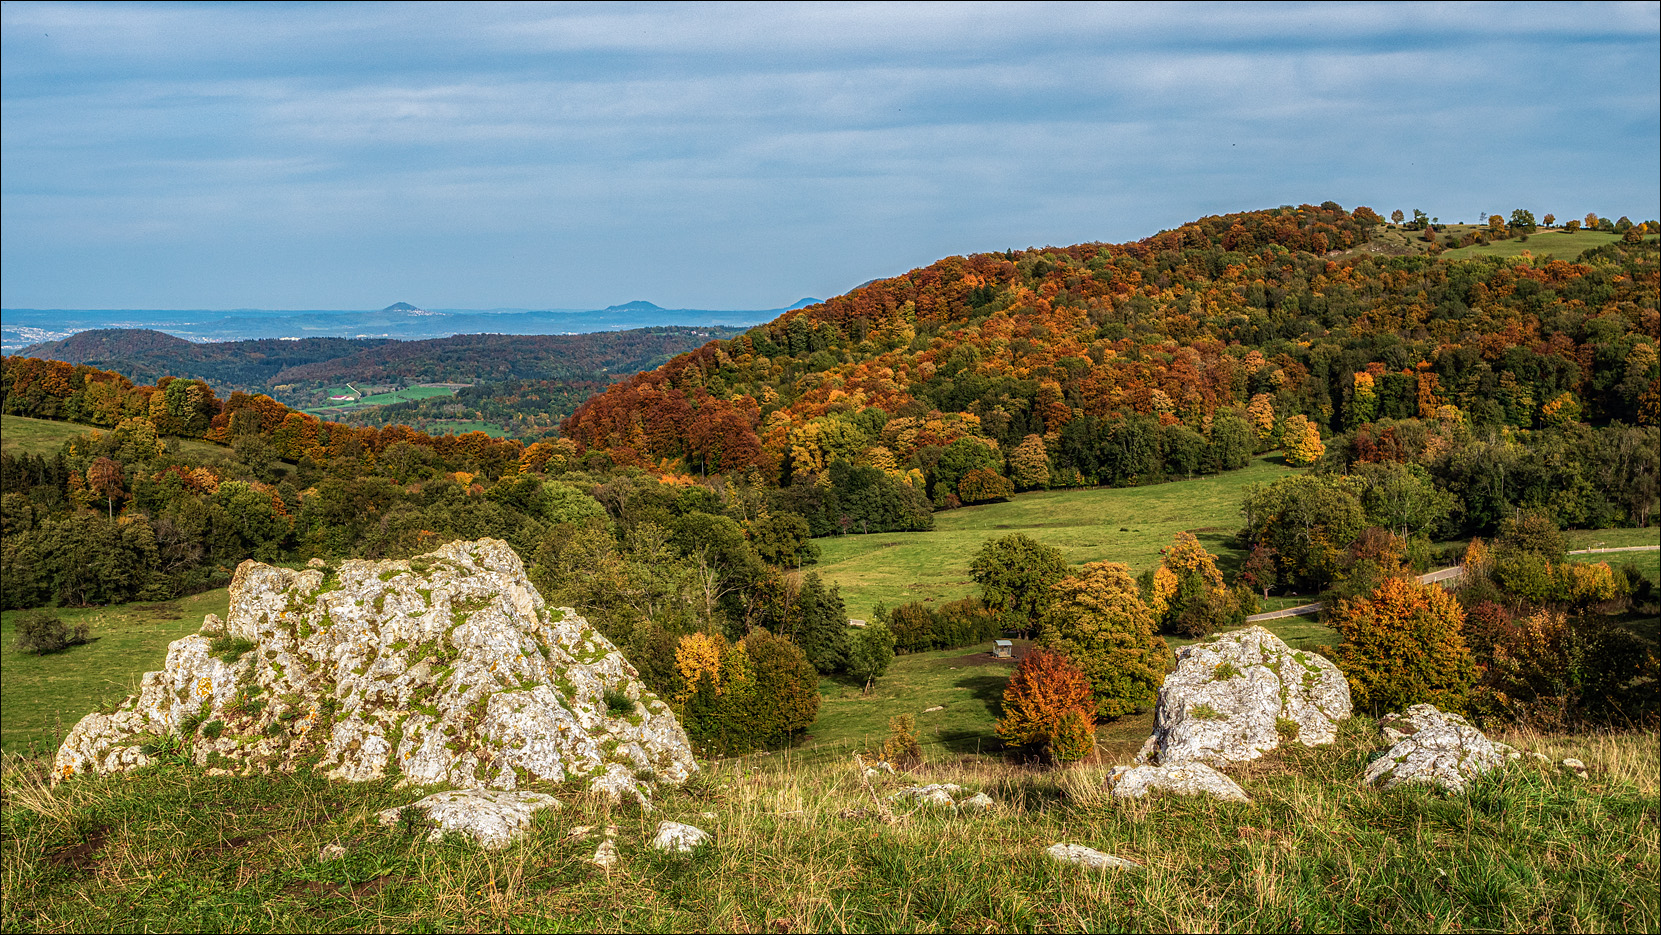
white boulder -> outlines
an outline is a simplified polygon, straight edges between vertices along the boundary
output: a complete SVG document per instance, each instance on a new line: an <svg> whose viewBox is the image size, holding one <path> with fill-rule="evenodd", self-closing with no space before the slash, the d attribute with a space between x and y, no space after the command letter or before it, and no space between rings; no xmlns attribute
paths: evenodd
<svg viewBox="0 0 1661 935"><path fill-rule="evenodd" d="M1048 848L1046 852L1049 857L1057 862L1080 865L1090 869L1133 869L1143 866L1137 862L1107 854L1079 844L1057 843Z"/></svg>
<svg viewBox="0 0 1661 935"><path fill-rule="evenodd" d="M405 783L512 790L527 781L579 782L615 796L632 794L644 803L654 781L681 782L697 769L688 739L669 707L643 687L636 671L606 638L568 608L549 609L526 577L521 560L504 541L486 539L453 543L409 561L344 561L333 574L316 568L297 572L248 561L236 569L227 621L209 615L202 632L172 643L164 670L145 674L140 691L111 714L93 713L76 724L56 755L54 778L136 769L152 762L146 747L182 730L199 765L247 772L297 769L314 762L332 778L359 781L399 775Z"/></svg>
<svg viewBox="0 0 1661 935"><path fill-rule="evenodd" d="M1348 682L1334 664L1318 654L1296 650L1262 627L1253 626L1178 649L1176 669L1166 677L1157 698L1154 730L1136 761L1170 765L1204 762L1216 765L1253 760L1280 745L1285 730L1306 746L1333 742L1338 722L1352 713Z"/></svg>
<svg viewBox="0 0 1661 935"><path fill-rule="evenodd" d="M1241 787L1232 779L1201 762L1195 762L1158 766L1144 765L1115 767L1107 781L1108 793L1119 798L1141 798L1152 790L1158 789L1184 795L1209 795L1226 801L1249 802L1249 798Z"/></svg>
<svg viewBox="0 0 1661 935"><path fill-rule="evenodd" d="M397 824L406 808L421 810L435 825L427 840L439 840L445 832L456 832L472 837L489 850L504 846L528 828L536 812L546 808L561 808L561 803L552 796L534 792L473 789L435 793L402 808L391 808L380 811L377 816L380 823L389 826Z"/></svg>
<svg viewBox="0 0 1661 935"><path fill-rule="evenodd" d="M657 850L678 853L687 853L712 840L708 833L692 825L670 821L661 821L649 846Z"/></svg>
<svg viewBox="0 0 1661 935"><path fill-rule="evenodd" d="M1387 715L1380 721L1380 732L1385 741L1393 744L1388 751L1370 764L1364 775L1365 782L1389 788L1408 782L1429 782L1456 793L1464 792L1466 781L1521 755L1507 745L1491 741L1461 716L1441 711L1430 704L1413 705L1404 713Z"/></svg>
<svg viewBox="0 0 1661 935"><path fill-rule="evenodd" d="M891 801L902 802L910 801L932 806L953 807L956 803L955 799L962 791L959 785L949 784L932 784L924 786L913 786L896 792L889 796Z"/></svg>

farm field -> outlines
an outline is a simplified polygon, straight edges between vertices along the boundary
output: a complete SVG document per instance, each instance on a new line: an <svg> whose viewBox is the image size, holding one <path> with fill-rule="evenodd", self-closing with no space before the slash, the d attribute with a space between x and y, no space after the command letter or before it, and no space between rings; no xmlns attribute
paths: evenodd
<svg viewBox="0 0 1661 935"><path fill-rule="evenodd" d="M9 452L37 455L50 455L56 453L65 442L101 429L82 424L31 418L7 414L0 417L0 447ZM197 461L209 463L230 457L230 453L222 446L198 440L170 438L172 442L178 444L181 452Z"/></svg>
<svg viewBox="0 0 1661 935"><path fill-rule="evenodd" d="M337 414L364 408L445 396L453 396L457 392L457 387L442 387L412 386L403 389L360 397L355 401L310 408L301 411L316 415ZM352 391L347 386L329 389L330 394L340 394Z"/></svg>
<svg viewBox="0 0 1661 935"><path fill-rule="evenodd" d="M14 648L16 619L27 611L7 611L0 615L0 707L0 751L22 754L34 746L50 752L74 723L103 703L117 701L136 691L142 673L162 668L169 643L200 629L204 615L214 613L224 616L229 604L228 590L219 589L163 603L143 603L83 608L57 608L49 610L67 623L88 623L92 642L43 656L18 653Z"/></svg>
<svg viewBox="0 0 1661 935"><path fill-rule="evenodd" d="M1177 531L1190 531L1213 553L1228 576L1242 557L1229 543L1243 522L1238 512L1244 489L1253 484L1266 484L1295 472L1276 455L1256 458L1246 469L1146 487L1020 493L1006 502L935 513L936 529L931 532L833 536L815 540L822 552L815 569L828 582L839 586L851 617L867 619L878 602L891 607L910 601L944 602L976 593L967 568L974 553L986 540L1018 532L1060 549L1072 564L1103 560L1123 562L1137 572L1159 562L1159 550L1169 545Z"/></svg>

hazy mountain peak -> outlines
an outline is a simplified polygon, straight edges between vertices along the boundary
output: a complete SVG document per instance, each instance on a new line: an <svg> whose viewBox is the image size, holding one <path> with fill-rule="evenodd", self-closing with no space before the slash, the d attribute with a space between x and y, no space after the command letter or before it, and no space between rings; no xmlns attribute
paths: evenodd
<svg viewBox="0 0 1661 935"><path fill-rule="evenodd" d="M423 311L419 307L400 301L388 306L380 311L384 312L394 312Z"/></svg>
<svg viewBox="0 0 1661 935"><path fill-rule="evenodd" d="M661 311L665 309L651 302L643 300L634 300L629 302L616 305L609 306L603 311Z"/></svg>

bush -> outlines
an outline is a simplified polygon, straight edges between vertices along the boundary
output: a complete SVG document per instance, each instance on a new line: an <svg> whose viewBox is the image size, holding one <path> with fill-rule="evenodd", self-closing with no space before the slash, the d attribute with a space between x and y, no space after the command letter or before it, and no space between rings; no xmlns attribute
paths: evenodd
<svg viewBox="0 0 1661 935"><path fill-rule="evenodd" d="M916 736L914 715L904 714L891 718L889 724L890 731L877 754L881 760L898 769L905 769L920 763L922 758L921 746Z"/></svg>
<svg viewBox="0 0 1661 935"><path fill-rule="evenodd" d="M875 620L854 634L850 641L849 674L864 682L864 690L868 693L871 682L886 672L895 655L895 637L889 627L880 620Z"/></svg>
<svg viewBox="0 0 1661 935"><path fill-rule="evenodd" d="M1075 751L1080 744L1076 724L1062 725L1069 713L1081 716L1085 722L1085 731L1093 735L1095 703L1091 682L1065 654L1042 649L1035 649L1024 657L1007 684L1003 697L1002 714L996 728L997 735L1009 746L1049 745L1059 760L1062 752Z"/></svg>
<svg viewBox="0 0 1661 935"><path fill-rule="evenodd" d="M699 632L682 637L675 654L684 690L676 700L679 715L691 741L706 755L730 755L787 743L793 735L812 723L819 707L818 674L799 647L790 641L758 628L734 645L717 634Z"/></svg>
<svg viewBox="0 0 1661 935"><path fill-rule="evenodd" d="M70 646L88 643L89 630L85 622L70 626L54 614L44 611L20 614L16 623L16 650L21 653L43 655L58 652Z"/></svg>
<svg viewBox="0 0 1661 935"><path fill-rule="evenodd" d="M1052 759L1059 763L1075 762L1088 756L1094 751L1094 721L1083 711L1075 709L1064 713L1055 726L1047 751Z"/></svg>
<svg viewBox="0 0 1661 935"><path fill-rule="evenodd" d="M971 646L999 636L1003 631L1002 620L975 599L962 599L945 604L935 611L919 601L898 606L886 614L886 623L894 635L896 649L900 652L915 652Z"/></svg>
<svg viewBox="0 0 1661 935"><path fill-rule="evenodd" d="M1422 585L1410 579L1394 578L1385 581L1367 597L1339 602L1330 624L1344 636L1336 654L1338 665L1346 674L1357 710L1376 714L1402 710L1417 703L1431 703L1446 711L1461 711L1475 679L1475 666L1461 633L1465 615L1455 600L1438 585Z"/></svg>

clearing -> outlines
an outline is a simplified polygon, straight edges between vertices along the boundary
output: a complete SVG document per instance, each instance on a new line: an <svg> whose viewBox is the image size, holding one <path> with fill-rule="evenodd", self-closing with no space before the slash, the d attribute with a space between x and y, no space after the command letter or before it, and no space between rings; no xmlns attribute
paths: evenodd
<svg viewBox="0 0 1661 935"><path fill-rule="evenodd" d="M70 624L88 623L92 642L42 657L14 650L16 618L32 611L7 611L0 615L0 706L5 711L0 726L0 748L9 753L21 753L34 745L49 752L55 749L68 729L83 716L107 702L117 702L136 691L143 672L162 669L169 643L199 630L206 613L226 614L229 602L227 589L218 589L162 603L142 603L83 608L51 608L46 610Z"/></svg>
<svg viewBox="0 0 1661 935"><path fill-rule="evenodd" d="M13 454L54 455L65 442L95 432L108 432L111 428L9 415L0 416L0 447ZM194 463L209 464L234 457L226 447L205 441L171 437L166 440L177 443L180 453Z"/></svg>
<svg viewBox="0 0 1661 935"><path fill-rule="evenodd" d="M1239 509L1246 486L1269 483L1295 472L1277 455L1257 457L1246 469L1143 487L1032 492L1017 495L1009 501L935 513L936 528L931 532L832 536L814 540L821 550L820 562L810 568L840 587L850 617L869 619L876 603L893 607L910 601L943 602L976 594L968 569L972 556L986 540L1018 532L1059 549L1072 564L1104 560L1123 562L1136 572L1153 565L1178 531L1190 531L1213 553L1228 576L1243 556L1230 543L1243 524ZM1264 609L1275 609L1280 602L1270 601Z"/></svg>

